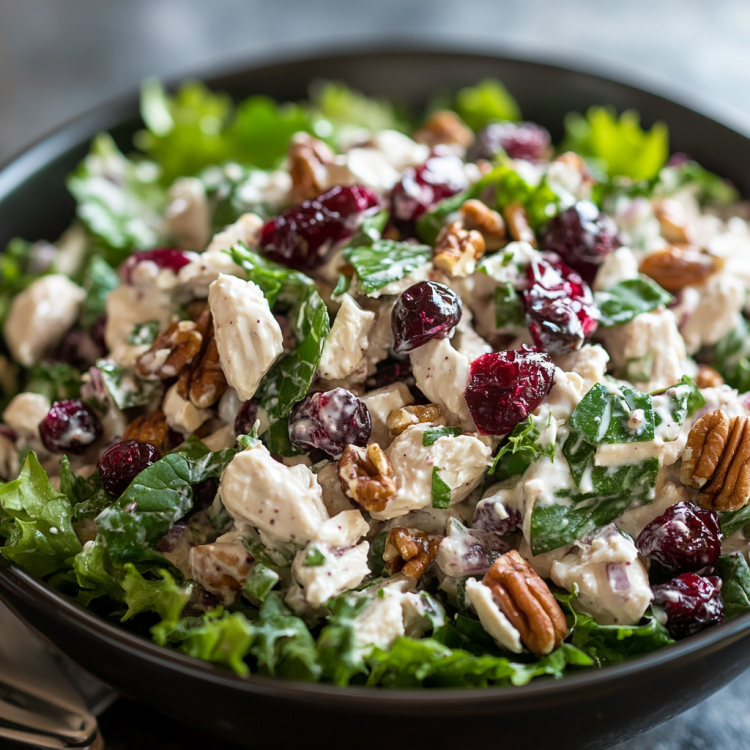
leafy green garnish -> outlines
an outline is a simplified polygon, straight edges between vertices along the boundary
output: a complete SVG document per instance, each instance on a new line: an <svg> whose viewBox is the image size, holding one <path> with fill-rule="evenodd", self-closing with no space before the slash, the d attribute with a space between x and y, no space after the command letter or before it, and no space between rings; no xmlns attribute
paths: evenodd
<svg viewBox="0 0 750 750"><path fill-rule="evenodd" d="M556 448L554 433L542 446L540 442L541 433L550 425L541 425L538 418L529 416L517 425L509 435L497 453L489 470L489 474L495 474L495 478L499 481L521 474L534 462L542 456L546 456L554 460Z"/></svg>
<svg viewBox="0 0 750 750"><path fill-rule="evenodd" d="M71 470L68 457L64 455L61 460L60 490L67 498L73 508L73 518L77 521L94 518L106 507L112 502L112 498L103 488L98 472L95 472L87 478L81 477Z"/></svg>
<svg viewBox="0 0 750 750"><path fill-rule="evenodd" d="M272 568L256 560L253 569L244 586L243 590L262 603L269 593L280 579L279 574Z"/></svg>
<svg viewBox="0 0 750 750"><path fill-rule="evenodd" d="M383 558L388 532L381 532L372 542L368 554L368 566L373 576L377 577L383 575L389 575L386 565Z"/></svg>
<svg viewBox="0 0 750 750"><path fill-rule="evenodd" d="M604 328L608 328L626 323L633 319L636 315L653 310L660 306L667 306L674 298L647 276L640 276L639 278L622 281L604 291L595 293L595 299L601 314L599 325Z"/></svg>
<svg viewBox="0 0 750 750"><path fill-rule="evenodd" d="M456 112L470 128L477 131L492 121L518 121L521 117L521 113L517 103L513 97L499 81L488 78L474 86L461 89L458 93L456 99Z"/></svg>
<svg viewBox="0 0 750 750"><path fill-rule="evenodd" d="M737 327L716 343L712 365L723 377L727 384L743 393L750 390L750 328L747 321L744 317L740 317Z"/></svg>
<svg viewBox="0 0 750 750"><path fill-rule="evenodd" d="M308 567L313 567L322 566L326 564L327 559L324 553L317 547L312 547L308 552L303 563L303 566Z"/></svg>
<svg viewBox="0 0 750 750"><path fill-rule="evenodd" d="M429 246L381 239L368 246L364 245L344 249L343 256L355 268L359 289L366 295L377 291L388 284L403 278L413 271L429 262L432 256L432 250Z"/></svg>
<svg viewBox="0 0 750 750"><path fill-rule="evenodd" d="M618 118L614 108L593 106L588 111L585 117L576 112L569 113L565 119L566 136L561 149L574 151L585 157L596 159L602 170L611 178L621 176L637 180L647 179L657 175L669 156L668 131L664 123L656 122L649 132L642 130L638 113L633 110L624 111Z"/></svg>
<svg viewBox="0 0 750 750"><path fill-rule="evenodd" d="M353 676L367 671L362 648L358 647L356 633L356 619L371 601L367 596L345 593L329 601L331 614L317 641L317 653L323 676L338 685L347 685Z"/></svg>
<svg viewBox="0 0 750 750"><path fill-rule="evenodd" d="M38 269L34 267L33 257L31 251L32 243L17 237L10 240L3 253L0 253L0 324L3 324L8 315L13 298L40 277L51 272L51 268Z"/></svg>
<svg viewBox="0 0 750 750"><path fill-rule="evenodd" d="M65 495L55 490L50 483L34 452L28 452L18 478L0 486L0 535L6 538L5 546L0 548L0 552L6 559L33 574L42 577L70 567L71 559L82 550L72 525L72 507Z"/></svg>
<svg viewBox="0 0 750 750"><path fill-rule="evenodd" d="M660 172L659 181L656 187L657 192L670 194L686 187L692 187L701 206L727 206L737 202L740 198L737 190L732 184L709 171L693 160L687 160L673 167L667 167Z"/></svg>
<svg viewBox="0 0 750 750"><path fill-rule="evenodd" d="M499 284L494 291L495 324L498 329L521 327L525 326L525 317L524 308L520 296L511 282L507 281Z"/></svg>
<svg viewBox="0 0 750 750"><path fill-rule="evenodd" d="M100 134L94 140L89 154L68 179L67 185L77 202L77 215L90 231L103 245L104 259L112 265L118 265L132 250L156 247L166 239L162 216L166 203L166 193L157 183L158 169L148 162L136 163L129 160L122 154L108 134Z"/></svg>
<svg viewBox="0 0 750 750"><path fill-rule="evenodd" d="M462 434L462 429L459 427L449 427L445 426L425 430L422 435L422 444L424 448L432 445L438 440L443 437L455 437Z"/></svg>
<svg viewBox="0 0 750 750"><path fill-rule="evenodd" d="M190 590L179 586L167 570L158 570L159 580L146 580L131 562L124 565L124 576L121 582L121 586L124 592L124 600L128 608L121 621L125 621L140 613L147 611L155 611L162 619L159 630L170 631L177 625L181 614L190 597ZM156 640L164 641L160 635Z"/></svg>
<svg viewBox="0 0 750 750"><path fill-rule="evenodd" d="M83 302L79 319L81 326L85 329L91 329L98 319L106 310L106 300L109 293L120 285L120 279L115 270L100 256L95 255L90 258L83 275L83 287L86 292L86 296Z"/></svg>
<svg viewBox="0 0 750 750"><path fill-rule="evenodd" d="M720 556L717 561L716 570L722 581L721 594L724 605L724 616L727 621L750 609L750 567L741 552L735 552L730 554Z"/></svg>
<svg viewBox="0 0 750 750"><path fill-rule="evenodd" d="M25 391L37 393L44 395L51 401L59 401L78 397L80 393L81 379L81 372L70 365L59 362L43 362L31 367L27 374L28 379L25 386Z"/></svg>
<svg viewBox="0 0 750 750"><path fill-rule="evenodd" d="M127 339L128 344L139 346L152 344L156 339L160 330L160 322L155 320L137 324L132 330Z"/></svg>
<svg viewBox="0 0 750 750"><path fill-rule="evenodd" d="M450 507L451 493L451 489L447 483L440 477L440 470L438 466L433 466L432 473L432 507L443 509Z"/></svg>
<svg viewBox="0 0 750 750"><path fill-rule="evenodd" d="M98 360L96 366L101 372L102 378L108 393L118 408L125 409L137 406L143 406L149 403L160 386L159 381L146 381L135 377L131 371L119 366L108 360Z"/></svg>

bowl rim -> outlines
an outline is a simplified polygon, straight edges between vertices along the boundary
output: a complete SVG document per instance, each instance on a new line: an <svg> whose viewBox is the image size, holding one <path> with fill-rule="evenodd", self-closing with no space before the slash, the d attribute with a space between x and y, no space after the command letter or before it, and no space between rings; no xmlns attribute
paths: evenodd
<svg viewBox="0 0 750 750"><path fill-rule="evenodd" d="M465 713L469 706L483 711L501 699L508 703L526 703L530 698L557 697L562 689L585 691L685 659L694 660L750 635L750 611L675 644L615 665L590 669L558 679L535 679L525 685L472 688L375 689L361 686L340 686L324 683L308 683L252 674L244 678L225 668L153 642L87 610L35 577L0 557L0 599L16 600L25 599L34 607L47 605L70 624L92 631L115 647L125 648L150 661L179 672L227 688L312 703L328 702L331 698L374 713L381 711L408 713L418 707L452 709ZM282 47L280 51L262 53L213 66L204 66L164 79L168 90L190 77L220 87L223 80L254 71L311 60L394 55L482 58L577 74L608 84L646 94L687 109L728 128L750 141L750 115L656 74L560 47L530 50L508 42L491 44L452 38L436 41L434 36L429 39L395 37L386 43L369 41L361 45L312 44ZM5 199L28 179L66 151L91 139L99 130L108 129L138 117L138 94L135 90L101 103L50 129L0 163L0 210Z"/></svg>

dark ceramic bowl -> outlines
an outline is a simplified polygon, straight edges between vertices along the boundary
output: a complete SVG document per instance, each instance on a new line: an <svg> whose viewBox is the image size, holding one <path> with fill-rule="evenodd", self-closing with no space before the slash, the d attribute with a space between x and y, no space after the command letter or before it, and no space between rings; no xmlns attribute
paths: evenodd
<svg viewBox="0 0 750 750"><path fill-rule="evenodd" d="M750 613L659 652L614 667L582 673L560 681L539 681L524 687L469 690L391 691L301 684L256 677L241 679L225 670L153 644L87 612L18 569L0 564L0 597L56 647L92 673L124 693L178 719L253 747L358 748L473 748L485 744L540 750L608 746L653 726L691 707L741 673L750 663ZM316 78L342 79L361 90L420 105L437 88L470 84L490 75L502 79L518 100L525 117L545 125L559 139L564 113L598 104L638 109L646 126L661 118L669 124L673 151L685 151L708 168L733 180L745 195L750 195L750 124L737 117L730 128L728 118L691 101L691 108L629 85L561 66L495 56L412 49L391 49L313 57L255 67L212 80L210 84L240 97L262 92L280 100L304 98L309 81ZM89 139L100 130L109 129L124 149L138 124L136 96L92 111L46 138L0 170L0 248L13 236L55 239L72 220L74 205L63 180L86 153Z"/></svg>

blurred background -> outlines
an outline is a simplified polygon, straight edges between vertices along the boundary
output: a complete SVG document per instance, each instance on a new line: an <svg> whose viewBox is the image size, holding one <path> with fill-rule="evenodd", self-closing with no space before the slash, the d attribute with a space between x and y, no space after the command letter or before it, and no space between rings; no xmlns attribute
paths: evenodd
<svg viewBox="0 0 750 750"><path fill-rule="evenodd" d="M146 75L170 77L239 65L271 54L275 56L367 42L410 39L460 44L464 47L585 59L602 70L644 75L661 91L677 85L681 96L701 95L750 117L750 4L744 0L630 0L619 4L604 0L522 0L259 0L151 0L0 0L0 163L44 133L86 109L133 90ZM749 746L750 675L744 676L700 706L648 734L619 746L625 750L730 750ZM137 713L151 727L123 718L135 716L123 701L108 712L102 722L111 748L189 748L191 736L145 710Z"/></svg>

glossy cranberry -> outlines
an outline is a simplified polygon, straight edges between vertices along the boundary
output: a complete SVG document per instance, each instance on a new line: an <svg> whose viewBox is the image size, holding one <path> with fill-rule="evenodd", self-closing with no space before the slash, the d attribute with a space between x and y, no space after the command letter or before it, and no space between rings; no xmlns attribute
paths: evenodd
<svg viewBox="0 0 750 750"><path fill-rule="evenodd" d="M100 420L91 408L76 398L54 403L47 415L39 426L40 435L42 442L47 449L54 453L63 453L82 454L101 437L103 429Z"/></svg>
<svg viewBox="0 0 750 750"><path fill-rule="evenodd" d="M373 390L385 387L397 382L402 382L413 381L413 375L411 365L409 358L402 360L398 360L389 358L377 363L375 373L367 379L366 386L368 390Z"/></svg>
<svg viewBox="0 0 750 750"><path fill-rule="evenodd" d="M336 388L327 392L317 392L310 394L294 406L289 418L289 438L293 444L307 451L318 449L335 458L341 455L347 445L366 446L371 434L371 420L369 411L364 403L348 390L341 388Z"/></svg>
<svg viewBox="0 0 750 750"><path fill-rule="evenodd" d="M255 397L244 402L240 408L235 420L234 429L236 435L245 435L250 434L257 419L258 410L259 406L259 402Z"/></svg>
<svg viewBox="0 0 750 750"><path fill-rule="evenodd" d="M142 471L153 464L161 458L160 451L154 446L149 443L137 440L128 440L115 445L104 453L100 458L97 467L103 487L109 494L119 497Z"/></svg>
<svg viewBox="0 0 750 750"><path fill-rule="evenodd" d="M723 621L723 601L720 593L722 580L715 576L705 577L692 573L684 573L672 580L652 587L654 595L654 604L664 610L667 618L666 627L671 636L678 639L691 635Z"/></svg>
<svg viewBox="0 0 750 750"><path fill-rule="evenodd" d="M174 551L182 536L187 531L188 525L186 521L178 521L173 525L165 535L157 540L154 545L155 552L163 553L170 553Z"/></svg>
<svg viewBox="0 0 750 750"><path fill-rule="evenodd" d="M212 505L218 491L219 481L211 476L201 482L193 486L193 497L195 507L206 509Z"/></svg>
<svg viewBox="0 0 750 750"><path fill-rule="evenodd" d="M592 283L599 266L610 253L622 244L619 237L616 224L591 201L585 200L578 202L552 219L540 233L540 245L542 249L557 253L564 262L580 274L587 283Z"/></svg>
<svg viewBox="0 0 750 750"><path fill-rule="evenodd" d="M436 151L423 165L405 169L401 180L393 189L391 195L392 218L401 222L413 222L436 203L469 187L462 160L452 154Z"/></svg>
<svg viewBox="0 0 750 750"><path fill-rule="evenodd" d="M376 194L368 188L356 185L347 187L337 186L311 200L306 201L289 209L268 221L261 229L260 244L266 256L281 264L301 270L312 270L324 264L338 244L352 237L363 217L379 208L379 200Z"/></svg>
<svg viewBox="0 0 750 750"><path fill-rule="evenodd" d="M517 530L523 521L520 509L504 505L504 512L505 518L501 518L497 510L498 503L493 497L478 503L475 509L472 522L472 528L501 535L509 534Z"/></svg>
<svg viewBox="0 0 750 750"><path fill-rule="evenodd" d="M423 281L410 287L400 295L393 308L391 320L395 341L393 349L395 353L408 353L434 339L441 339L449 336L462 317L462 300L451 288L437 282Z"/></svg>
<svg viewBox="0 0 750 750"><path fill-rule="evenodd" d="M555 367L546 353L536 351L524 346L521 351L503 351L484 354L471 363L469 382L465 394L470 413L480 433L492 435L502 435L508 433L534 410L549 392L553 385Z"/></svg>
<svg viewBox="0 0 750 750"><path fill-rule="evenodd" d="M475 140L467 155L467 161L476 161L482 159L490 160L501 151L505 151L510 158L537 161L547 157L550 147L550 134L545 128L530 122L515 123L507 122L498 122L489 124L484 128L477 132Z"/></svg>
<svg viewBox="0 0 750 750"><path fill-rule="evenodd" d="M131 255L120 267L119 272L122 279L126 284L132 283L132 273L135 266L142 262L148 261L153 263L160 269L168 269L176 272L189 263L191 259L189 255L183 250L170 248L159 248L155 249L137 252Z"/></svg>
<svg viewBox="0 0 750 750"><path fill-rule="evenodd" d="M526 321L536 345L549 353L566 353L580 349L586 338L593 334L598 324L599 312L590 289L580 276L569 268L554 253L544 253L541 259L532 261L527 268L528 287L524 292Z"/></svg>
<svg viewBox="0 0 750 750"><path fill-rule="evenodd" d="M58 347L54 351L51 357L53 361L66 363L79 370L85 370L92 366L104 353L91 333L76 326L69 330Z"/></svg>
<svg viewBox="0 0 750 750"><path fill-rule="evenodd" d="M718 515L715 511L702 509L690 503L680 502L670 507L661 515L649 523L642 531L636 541L636 546L641 554L659 563L663 568L672 573L692 572L701 571L714 565L721 552L722 533L720 527Z"/></svg>

